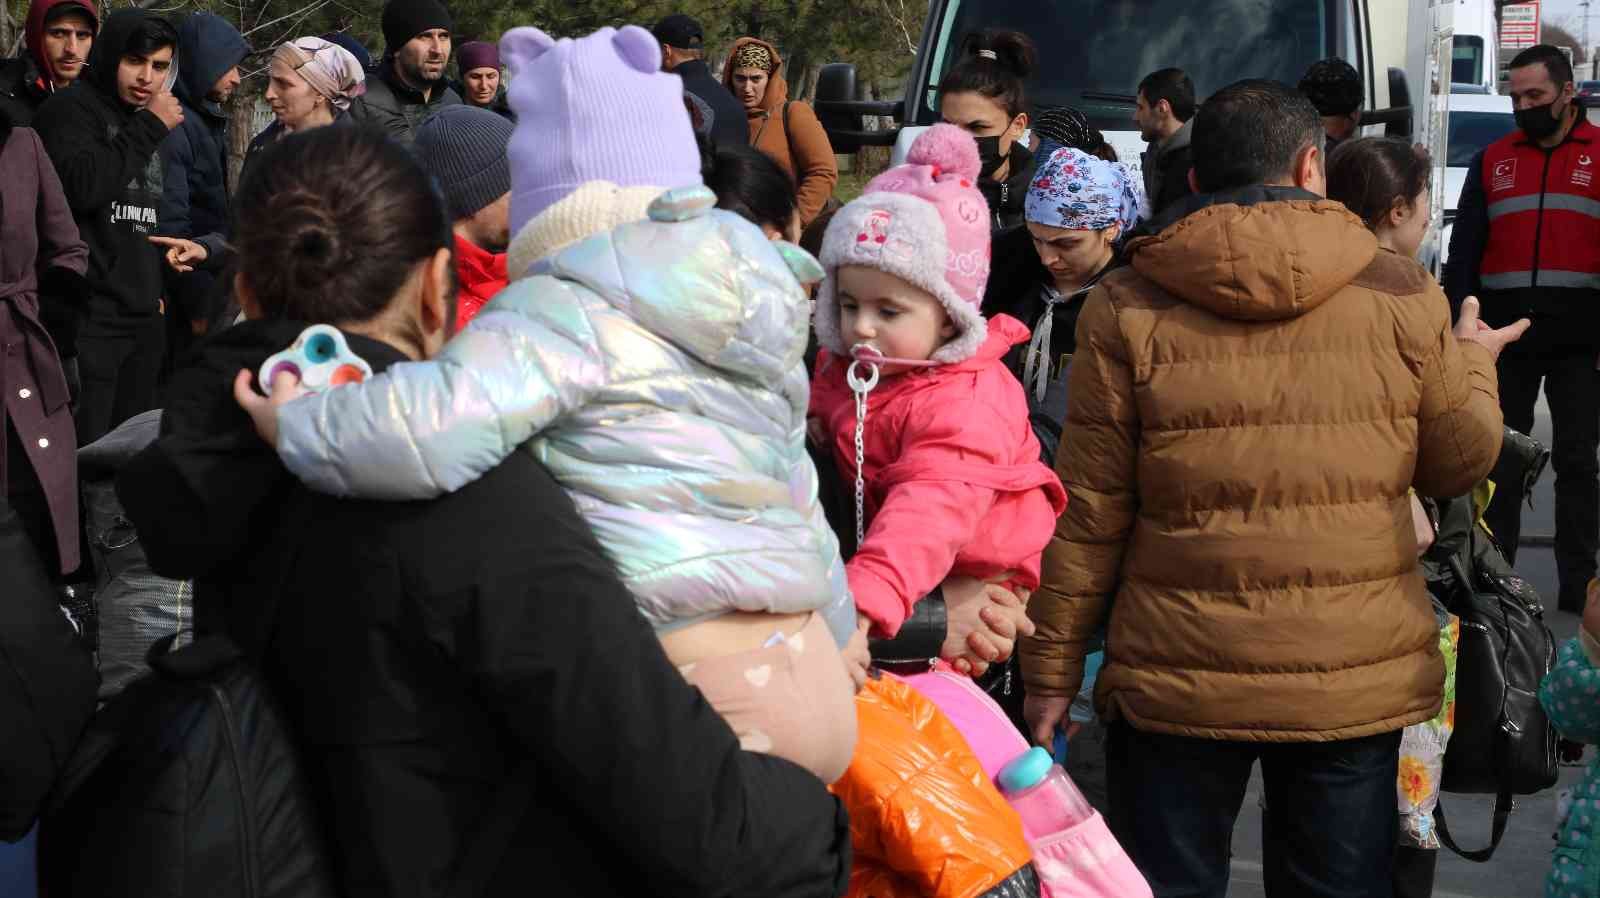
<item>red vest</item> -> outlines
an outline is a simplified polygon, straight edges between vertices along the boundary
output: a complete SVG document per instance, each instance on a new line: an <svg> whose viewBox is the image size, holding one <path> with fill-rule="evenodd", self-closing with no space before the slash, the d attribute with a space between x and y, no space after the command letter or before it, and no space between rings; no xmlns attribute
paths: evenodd
<svg viewBox="0 0 1600 898"><path fill-rule="evenodd" d="M1487 245L1480 264L1481 283L1487 291L1536 287L1600 289L1600 129L1581 118L1565 141L1548 154L1518 129L1485 149L1481 174L1490 225Z"/></svg>

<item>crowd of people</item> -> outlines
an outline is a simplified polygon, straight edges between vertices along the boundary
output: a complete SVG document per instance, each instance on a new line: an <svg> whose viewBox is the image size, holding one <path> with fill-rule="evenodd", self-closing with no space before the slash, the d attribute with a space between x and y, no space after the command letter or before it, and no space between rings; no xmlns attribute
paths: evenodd
<svg viewBox="0 0 1600 898"><path fill-rule="evenodd" d="M1255 763L1264 780L1265 883L1272 896L1430 896L1440 840L1433 822L1454 721L1458 622L1423 568L1446 502L1491 492L1486 520L1513 561L1525 485L1504 457L1505 427L1527 431L1541 381L1556 421L1558 607L1585 613L1540 696L1571 738L1596 742L1600 200L1571 69L1558 50L1536 47L1510 66L1519 130L1474 161L1443 286L1416 260L1430 225L1432 161L1399 139L1363 137L1361 77L1338 58L1317 62L1298 86L1243 80L1203 95L1179 68L1145 77L1130 114L1147 146L1136 171L1079 109L1030 102L1039 55L1028 35L968 34L937 85L940 121L848 203L834 197L840 170L824 127L808 103L791 98L779 46L739 36L713 70L703 24L685 15L558 40L533 26L458 46L440 0L389 0L373 60L347 33L298 37L258 53L225 19L33 0L22 58L0 67L0 563L18 586L0 622L0 704L20 735L0 755L0 873L31 894L151 894L185 874L124 861L117 807L132 800L101 773L63 774L96 745L98 765L134 708L162 714L160 683L239 663L258 679L246 715L281 723L293 747L274 776L286 807L315 819L233 840L237 819L173 862L211 877L236 865L259 885L249 895L555 894L1225 896L1232 834ZM1093 819L1042 837L1000 771L1029 743L1065 753ZM1562 832L1546 894L1598 898L1588 782ZM272 123L250 143L236 184L227 105L243 64L265 61ZM278 724L238 726L223 702L228 738L271 740ZM109 634L137 616L132 650Z"/></svg>

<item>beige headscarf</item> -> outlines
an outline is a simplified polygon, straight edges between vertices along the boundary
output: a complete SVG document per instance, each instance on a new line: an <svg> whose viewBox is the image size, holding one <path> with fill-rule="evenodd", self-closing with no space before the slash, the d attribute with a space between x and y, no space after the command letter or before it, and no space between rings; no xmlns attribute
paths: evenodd
<svg viewBox="0 0 1600 898"><path fill-rule="evenodd" d="M272 57L276 61L282 61L300 74L314 90L326 97L335 108L342 111L349 109L351 101L365 92L365 74L358 60L341 46L321 38L308 36L294 39L279 46Z"/></svg>

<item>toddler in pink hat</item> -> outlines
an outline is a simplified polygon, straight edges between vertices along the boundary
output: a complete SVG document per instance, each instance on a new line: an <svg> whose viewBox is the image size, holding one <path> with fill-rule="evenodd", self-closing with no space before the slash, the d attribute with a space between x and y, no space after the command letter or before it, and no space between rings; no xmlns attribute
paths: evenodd
<svg viewBox="0 0 1600 898"><path fill-rule="evenodd" d="M916 601L952 574L975 577L1022 591L1038 587L1041 555L1067 497L1056 474L1042 463L1022 387L1002 361L1010 348L1029 339L1027 327L1005 315L986 320L978 310L989 273L990 239L987 204L975 185L981 162L973 139L955 126L936 125L915 141L905 163L870 181L863 195L840 210L829 225L820 258L827 275L819 291L814 325L821 345L810 405L814 433L834 452L840 471L855 475L858 500L857 550L846 566L860 626L883 638L895 635Z"/></svg>

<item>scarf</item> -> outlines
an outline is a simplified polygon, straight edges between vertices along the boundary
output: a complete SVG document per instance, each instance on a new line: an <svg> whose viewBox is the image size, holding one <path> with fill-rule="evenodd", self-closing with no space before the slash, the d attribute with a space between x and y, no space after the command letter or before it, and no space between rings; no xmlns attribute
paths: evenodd
<svg viewBox="0 0 1600 898"><path fill-rule="evenodd" d="M317 37L301 37L280 45L272 56L275 61L281 61L300 74L312 88L325 97L340 111L348 110L352 100L365 93L365 76L360 64L350 52L337 44Z"/></svg>
<svg viewBox="0 0 1600 898"><path fill-rule="evenodd" d="M1122 236L1130 233L1139 221L1149 217L1150 212L1140 179L1134 176L1125 164L1106 161L1070 147L1057 150L1039 166L1026 198L1026 218L1031 223L1071 230L1102 230L1120 224Z"/></svg>

